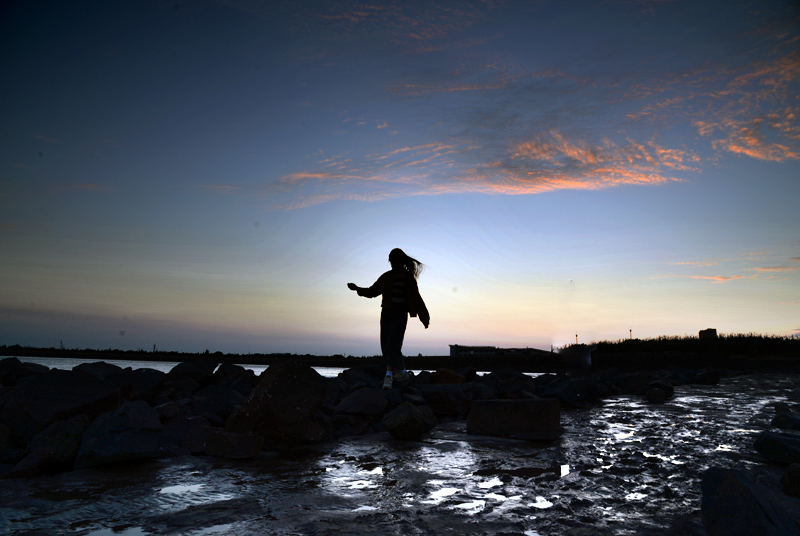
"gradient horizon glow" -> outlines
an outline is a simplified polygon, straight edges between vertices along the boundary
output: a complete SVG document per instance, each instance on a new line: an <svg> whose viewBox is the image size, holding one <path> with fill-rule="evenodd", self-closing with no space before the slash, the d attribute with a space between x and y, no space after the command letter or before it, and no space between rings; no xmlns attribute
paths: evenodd
<svg viewBox="0 0 800 536"><path fill-rule="evenodd" d="M798 334L800 326L800 9L795 1L721 2L635 0L583 1L350 1L264 3L251 0L172 2L9 2L0 7L0 88L0 344L159 350L378 355L379 301L360 298L346 288L348 281L367 287L387 268L389 251L398 246L427 265L418 284L432 316L430 330L411 320L404 348L405 354L447 355L449 344L547 348L571 343L690 334L712 327L723 333Z"/></svg>

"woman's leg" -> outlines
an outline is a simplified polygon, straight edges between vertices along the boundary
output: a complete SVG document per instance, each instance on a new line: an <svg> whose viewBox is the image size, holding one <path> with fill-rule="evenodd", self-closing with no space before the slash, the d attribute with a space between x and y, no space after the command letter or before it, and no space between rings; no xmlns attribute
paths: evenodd
<svg viewBox="0 0 800 536"><path fill-rule="evenodd" d="M381 316L381 347L388 371L401 370L405 370L402 348L405 331L407 326L408 316L404 306L395 306L391 305L383 308Z"/></svg>

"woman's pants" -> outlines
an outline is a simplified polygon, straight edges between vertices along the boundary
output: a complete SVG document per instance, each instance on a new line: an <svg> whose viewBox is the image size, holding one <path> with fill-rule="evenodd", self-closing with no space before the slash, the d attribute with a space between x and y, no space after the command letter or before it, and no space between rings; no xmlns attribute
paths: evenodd
<svg viewBox="0 0 800 536"><path fill-rule="evenodd" d="M387 366L393 367L400 370L405 369L404 360L402 353L402 346L408 319L408 315L405 304L390 304L382 309L380 323L380 335L381 349Z"/></svg>

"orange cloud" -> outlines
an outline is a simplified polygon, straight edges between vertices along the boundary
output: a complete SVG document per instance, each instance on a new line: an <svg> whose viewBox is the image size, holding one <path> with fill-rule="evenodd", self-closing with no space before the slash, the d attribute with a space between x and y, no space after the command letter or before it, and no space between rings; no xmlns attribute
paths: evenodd
<svg viewBox="0 0 800 536"><path fill-rule="evenodd" d="M696 275L667 274L669 275L659 276L657 277L669 277L686 278L696 280L703 280L710 281L714 283L723 283L743 279L753 279L758 276L747 276L735 275L731 276L715 275L708 276Z"/></svg>
<svg viewBox="0 0 800 536"><path fill-rule="evenodd" d="M778 272L793 271L800 270L800 266L778 266L776 267L758 267L753 270L761 272Z"/></svg>

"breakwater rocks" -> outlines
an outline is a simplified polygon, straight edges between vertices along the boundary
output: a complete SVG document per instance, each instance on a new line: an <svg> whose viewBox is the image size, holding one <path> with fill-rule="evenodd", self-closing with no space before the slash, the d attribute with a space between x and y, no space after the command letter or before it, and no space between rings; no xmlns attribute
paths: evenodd
<svg viewBox="0 0 800 536"><path fill-rule="evenodd" d="M67 372L8 358L0 361L0 473L5 478L28 477L86 467L121 464L172 456L199 454L243 459L276 455L300 445L335 440L342 437L388 431L397 439L415 440L441 421L466 420L468 433L547 441L561 435L560 410L588 406L605 397L621 394L637 394L657 404L673 396L675 385L693 382L712 384L719 381L719 372L693 370L587 374L577 377L547 374L534 378L509 368L478 376L471 368L420 373L386 391L379 388L385 370L378 365L345 370L336 378L324 378L312 368L289 359L275 362L258 377L250 370L234 364L199 361L180 363L167 373L149 369L125 369L103 362L82 364Z"/></svg>

